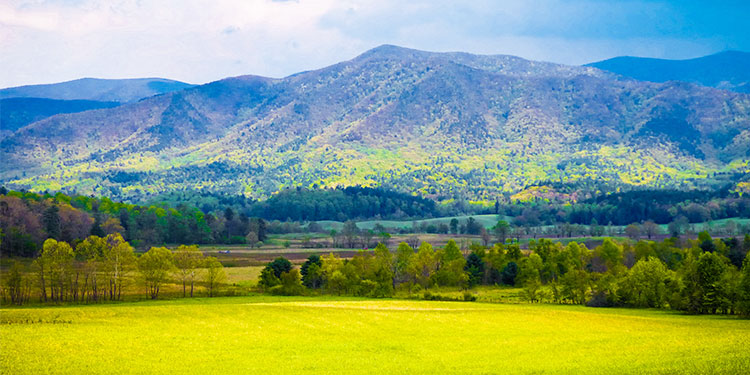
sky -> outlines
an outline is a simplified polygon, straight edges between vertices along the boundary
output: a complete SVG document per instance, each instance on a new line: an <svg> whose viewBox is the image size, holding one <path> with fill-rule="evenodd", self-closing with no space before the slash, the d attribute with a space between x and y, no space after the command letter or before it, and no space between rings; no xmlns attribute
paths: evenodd
<svg viewBox="0 0 750 375"><path fill-rule="evenodd" d="M0 0L0 87L65 81L85 77L110 78L163 77L194 83L204 83L231 76L250 74L273 77L283 77L300 71L316 69L352 58L380 44L390 44L430 51L461 51L482 54L508 54L530 59L578 65L623 55L678 59L692 58L727 50L750 51L750 32L746 23L750 16L750 1L569 0L446 1L440 0L292 0Z"/></svg>

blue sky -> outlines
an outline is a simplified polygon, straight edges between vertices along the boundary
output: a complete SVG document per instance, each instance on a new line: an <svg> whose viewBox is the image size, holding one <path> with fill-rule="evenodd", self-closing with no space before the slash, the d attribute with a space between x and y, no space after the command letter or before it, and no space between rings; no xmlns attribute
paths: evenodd
<svg viewBox="0 0 750 375"><path fill-rule="evenodd" d="M570 64L582 64L621 55L680 59L696 57L729 49L750 51L750 33L746 24L750 16L750 1L669 1L635 0L611 1L573 0L444 1L438 0L316 1L228 0L0 0L0 87L55 82L84 77L117 78L142 77L166 77L194 83L203 83L229 76L247 74L280 77L300 71L318 68L351 58L370 48L385 43L432 51L462 51L485 54L509 54L531 59Z"/></svg>

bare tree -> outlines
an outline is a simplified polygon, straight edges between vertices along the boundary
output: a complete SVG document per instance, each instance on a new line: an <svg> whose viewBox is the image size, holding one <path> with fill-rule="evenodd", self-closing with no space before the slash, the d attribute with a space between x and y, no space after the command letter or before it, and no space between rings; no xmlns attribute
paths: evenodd
<svg viewBox="0 0 750 375"><path fill-rule="evenodd" d="M642 225L642 229L643 231L646 235L649 240L654 236L660 234L661 231L659 225L650 220L645 222Z"/></svg>

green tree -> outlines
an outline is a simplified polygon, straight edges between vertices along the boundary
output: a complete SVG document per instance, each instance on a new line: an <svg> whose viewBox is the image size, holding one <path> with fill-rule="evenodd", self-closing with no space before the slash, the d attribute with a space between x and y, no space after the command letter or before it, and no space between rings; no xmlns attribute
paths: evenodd
<svg viewBox="0 0 750 375"><path fill-rule="evenodd" d="M541 283L541 274L543 267L543 262L541 257L537 253L532 253L529 257L522 259L518 276L516 281L524 285L525 285L528 280L534 280L538 279Z"/></svg>
<svg viewBox="0 0 750 375"><path fill-rule="evenodd" d="M59 206L52 204L45 210L43 216L42 220L43 224L48 236L54 239L60 239L61 233L61 222L59 214Z"/></svg>
<svg viewBox="0 0 750 375"><path fill-rule="evenodd" d="M573 269L560 277L561 292L561 299L568 300L576 304L585 304L588 299L589 285L589 277L588 273L580 269Z"/></svg>
<svg viewBox="0 0 750 375"><path fill-rule="evenodd" d="M117 300L121 299L123 284L136 262L136 258L132 248L129 243L125 241L119 233L109 235L105 238L107 246L102 258L102 267L106 278L108 282L109 300Z"/></svg>
<svg viewBox="0 0 750 375"><path fill-rule="evenodd" d="M419 247L417 253L410 260L409 273L414 280L424 288L430 286L431 278L437 267L437 262L436 255L431 245L426 242L422 242Z"/></svg>
<svg viewBox="0 0 750 375"><path fill-rule="evenodd" d="M388 297L393 295L395 271L395 263L394 258L389 249L384 244L379 243L374 250L374 276L373 280L376 284L375 288L370 293L370 297Z"/></svg>
<svg viewBox="0 0 750 375"><path fill-rule="evenodd" d="M186 297L186 287L189 282L190 286L190 296L193 297L194 293L194 285L197 274L197 269L203 264L203 254L198 249L197 245L192 245L188 246L184 245L180 245L174 252L174 264L179 278L183 286L183 297Z"/></svg>
<svg viewBox="0 0 750 375"><path fill-rule="evenodd" d="M41 260L44 266L50 290L50 298L54 301L64 301L68 295L70 283L70 277L73 267L74 253L70 245L65 242L50 238L44 242Z"/></svg>
<svg viewBox="0 0 750 375"><path fill-rule="evenodd" d="M213 257L206 257L204 261L204 267L206 268L205 279L206 284L208 291L209 297L213 297L216 295L219 288L226 280L226 274L222 265L217 258Z"/></svg>
<svg viewBox="0 0 750 375"><path fill-rule="evenodd" d="M313 254L308 257L301 267L302 284L308 288L314 289L318 289L322 287L323 281L322 261L319 255Z"/></svg>
<svg viewBox="0 0 750 375"><path fill-rule="evenodd" d="M516 280L519 272L519 268L516 262L511 261L506 264L503 269L501 273L501 279L503 284L512 286L516 285Z"/></svg>
<svg viewBox="0 0 750 375"><path fill-rule="evenodd" d="M290 295L299 295L303 293L304 289L301 280L301 276L299 270L294 268L286 272L282 272L279 278L280 283L269 290L272 294L292 296Z"/></svg>
<svg viewBox="0 0 750 375"><path fill-rule="evenodd" d="M511 260L516 261L520 260L522 256L522 253L519 244L515 243L511 244L506 247L506 254L507 258Z"/></svg>
<svg viewBox="0 0 750 375"><path fill-rule="evenodd" d="M449 226L450 226L450 232L453 234L458 234L459 221L455 218L451 218Z"/></svg>
<svg viewBox="0 0 750 375"><path fill-rule="evenodd" d="M283 257L278 257L273 261L268 263L261 273L260 277L259 286L266 288L271 288L281 283L281 275L282 273L291 271L292 265L290 261Z"/></svg>
<svg viewBox="0 0 750 375"><path fill-rule="evenodd" d="M541 257L537 254L533 253L528 258L524 258L521 263L520 272L518 277L523 285L522 295L530 302L540 302L542 298L541 289L542 287L540 275L543 266Z"/></svg>
<svg viewBox="0 0 750 375"><path fill-rule="evenodd" d="M468 281L468 277L464 270L466 262L457 244L452 239L448 241L445 247L436 254L438 262L435 271L431 277L434 283L441 286L465 286Z"/></svg>
<svg viewBox="0 0 750 375"><path fill-rule="evenodd" d="M621 268L623 259L623 251L622 247L615 242L609 238L605 238L601 246L597 247L596 251L598 256L602 259L606 266L608 271L617 272Z"/></svg>
<svg viewBox="0 0 750 375"><path fill-rule="evenodd" d="M738 293L738 310L740 314L746 316L750 316L750 253L748 253L745 258L743 263L741 280Z"/></svg>
<svg viewBox="0 0 750 375"><path fill-rule="evenodd" d="M480 256L475 253L471 253L468 257L466 261L465 270L468 276L468 286L473 287L481 283L484 278L485 264Z"/></svg>
<svg viewBox="0 0 750 375"><path fill-rule="evenodd" d="M494 233L497 239L500 243L504 244L510 233L510 226L508 222L504 220L499 220L493 228Z"/></svg>
<svg viewBox="0 0 750 375"><path fill-rule="evenodd" d="M398 246L396 251L395 260L395 275L394 275L396 282L400 283L407 282L412 282L416 280L410 278L409 267L411 260L414 255L414 249L405 242L401 242Z"/></svg>
<svg viewBox="0 0 750 375"><path fill-rule="evenodd" d="M639 307L662 307L667 301L667 284L669 277L667 268L662 261L656 258L650 257L638 261L629 271L625 280L623 294L628 304Z"/></svg>
<svg viewBox="0 0 750 375"><path fill-rule="evenodd" d="M704 253L699 256L697 263L697 267L698 285L699 289L702 293L700 312L704 312L715 313L721 306L721 290L719 287L719 283L725 270L725 265L721 258L716 253Z"/></svg>
<svg viewBox="0 0 750 375"><path fill-rule="evenodd" d="M170 273L174 268L172 251L164 247L152 247L149 251L143 254L138 260L138 268L145 283L148 288L148 293L151 299L157 299L160 291L160 287L167 281Z"/></svg>
<svg viewBox="0 0 750 375"><path fill-rule="evenodd" d="M4 274L2 278L2 286L4 290L3 296L7 295L9 297L11 304L22 305L28 298L28 281L26 275L26 267L20 262L12 259L11 265Z"/></svg>
<svg viewBox="0 0 750 375"><path fill-rule="evenodd" d="M80 292L81 300L89 300L98 301L100 297L99 292L98 277L100 269L100 265L105 253L107 252L108 246L106 239L92 235L82 241L76 245L75 253L75 257L77 261L81 262L81 273Z"/></svg>

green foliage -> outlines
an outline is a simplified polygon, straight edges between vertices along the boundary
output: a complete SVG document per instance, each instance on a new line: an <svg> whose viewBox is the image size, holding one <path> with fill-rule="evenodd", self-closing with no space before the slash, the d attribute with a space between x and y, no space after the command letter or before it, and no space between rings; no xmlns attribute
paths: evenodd
<svg viewBox="0 0 750 375"><path fill-rule="evenodd" d="M667 285L669 278L668 269L659 259L648 257L649 258L639 260L629 271L625 278L621 293L623 296L624 303L639 307L652 307L659 308L665 305L667 301Z"/></svg>
<svg viewBox="0 0 750 375"><path fill-rule="evenodd" d="M599 256L605 264L608 270L612 272L617 272L621 268L623 257L623 251L622 247L609 238L606 238L601 245L595 249L595 254Z"/></svg>
<svg viewBox="0 0 750 375"><path fill-rule="evenodd" d="M468 285L470 288L482 283L484 277L485 265L482 259L476 253L472 253L467 257L466 264L464 269L468 276Z"/></svg>
<svg viewBox="0 0 750 375"><path fill-rule="evenodd" d="M739 296L738 310L742 314L746 316L750 316L750 254L745 259L743 264L741 277L742 277L738 292Z"/></svg>
<svg viewBox="0 0 750 375"><path fill-rule="evenodd" d="M181 245L174 251L174 265L183 287L183 297L186 297L186 287L189 282L190 284L190 296L193 297L194 291L194 284L196 280L197 272L198 267L202 265L203 261L203 254L199 251L197 246L191 246Z"/></svg>
<svg viewBox="0 0 750 375"><path fill-rule="evenodd" d="M322 261L319 255L313 254L308 257L301 267L300 271L301 275L301 279L304 286L311 289L318 289L322 287L323 283Z"/></svg>
<svg viewBox="0 0 750 375"><path fill-rule="evenodd" d="M281 279L283 273L289 273L292 269L292 265L290 261L283 257L278 257L273 261L268 263L261 273L260 277L259 286L268 289L272 288L283 283Z"/></svg>
<svg viewBox="0 0 750 375"><path fill-rule="evenodd" d="M493 228L493 230L497 239L500 243L504 244L510 233L510 226L508 222L504 220L499 220Z"/></svg>
<svg viewBox="0 0 750 375"><path fill-rule="evenodd" d="M217 258L213 257L206 257L204 261L204 266L206 269L205 278L205 282L207 286L209 294L209 297L214 297L217 293L219 289L226 279L226 274L224 270L223 265L219 262Z"/></svg>
<svg viewBox="0 0 750 375"><path fill-rule="evenodd" d="M575 304L585 304L589 298L589 275L584 271L577 268L566 273L560 277L561 291L560 289L561 299L569 301Z"/></svg>
<svg viewBox="0 0 750 375"><path fill-rule="evenodd" d="M268 289L271 294L292 296L290 295L299 295L304 292L304 288L301 281L300 273L298 269L294 268L286 272L282 272L279 279L281 283Z"/></svg>
<svg viewBox="0 0 750 375"><path fill-rule="evenodd" d="M138 260L138 269L142 277L148 288L150 299L157 299L161 285L165 283L170 273L174 268L172 252L168 249L163 247L152 247L149 251L140 256Z"/></svg>

